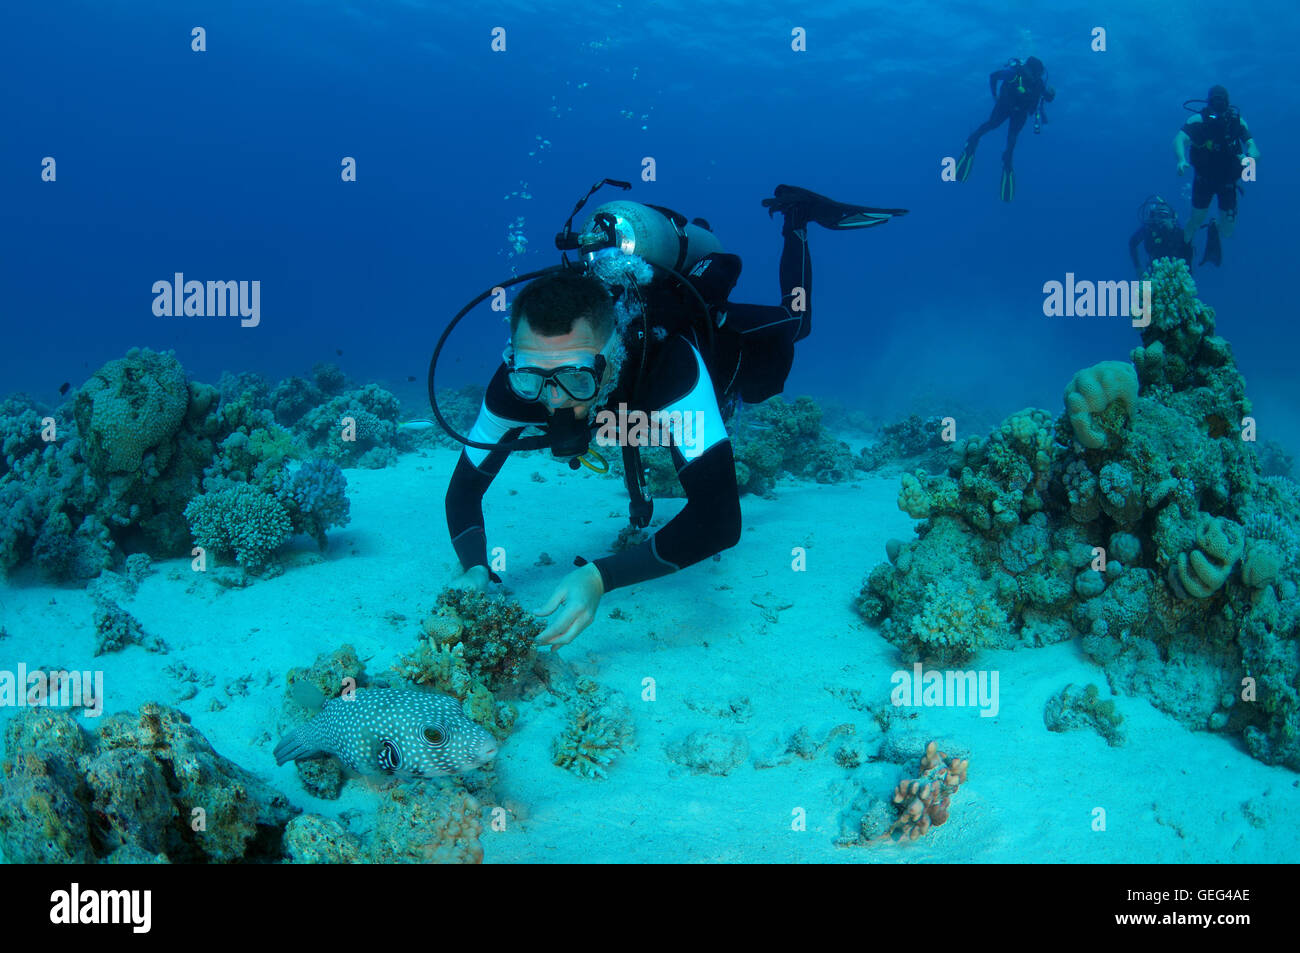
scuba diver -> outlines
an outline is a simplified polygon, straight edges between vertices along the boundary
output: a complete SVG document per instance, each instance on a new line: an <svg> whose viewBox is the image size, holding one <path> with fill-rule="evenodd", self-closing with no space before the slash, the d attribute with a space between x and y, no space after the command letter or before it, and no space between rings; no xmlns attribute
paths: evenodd
<svg viewBox="0 0 1300 953"><path fill-rule="evenodd" d="M597 208L580 234L572 230L573 218L600 185L632 186L606 178L580 200L555 243L563 251L578 250L582 260L511 279L507 284L532 279L510 304L510 339L468 438L455 433L438 411L433 380L438 354L453 326L491 291L469 303L445 330L431 361L429 387L436 418L464 446L446 492L447 527L463 573L451 585L485 591L489 581L500 581L489 569L482 498L512 450L548 447L573 468L604 459L588 445L603 408L627 408L628 416L678 413L697 422L690 440L675 432L670 451L687 501L680 512L641 544L588 562L580 556L537 615L561 611L539 636L540 644L566 645L594 620L599 601L605 592L672 573L734 546L740 540L741 518L733 452L725 426L724 407L764 400L782 391L793 357L793 345L811 332L811 264L805 232L810 221L834 231L878 226L907 211L842 204L798 187L779 186L763 206L783 217L784 246L779 267L782 303L769 306L729 302L741 268L739 256L726 253L704 219L687 220L669 209L618 200ZM653 515L635 437L620 430L616 442L621 446L633 528L645 529ZM520 437L528 427L544 430L542 437Z"/></svg>
<svg viewBox="0 0 1300 953"><path fill-rule="evenodd" d="M1014 198L1015 182L1012 158L1018 136L1031 114L1034 119L1034 134L1048 121L1042 103L1054 101L1055 89L1046 84L1046 68L1038 57L1030 56L1024 62L1013 58L1004 68L990 73L989 84L995 103L989 118L969 136L956 163L956 181L966 182L970 175L976 150L981 137L1009 119L1007 146L1002 156L1002 172L1000 184L1000 198L1007 203Z"/></svg>
<svg viewBox="0 0 1300 953"><path fill-rule="evenodd" d="M1147 268L1158 258L1169 257L1182 258L1191 270L1194 253L1192 245L1186 240L1182 227L1172 206L1158 194L1145 199L1138 209L1139 227L1129 239L1129 252L1139 279L1145 270L1139 259L1138 248L1143 245L1148 259Z"/></svg>
<svg viewBox="0 0 1300 953"><path fill-rule="evenodd" d="M1183 107L1195 113L1182 127L1173 140L1178 161L1177 172L1182 177L1190 164L1194 171L1192 190L1192 214L1184 229L1184 235L1188 242L1207 217L1211 200L1217 197L1221 227L1212 220L1208 227L1205 259L1216 265L1221 265L1221 239L1231 235L1235 227L1243 157L1258 159L1259 153L1245 121L1237 108L1230 105L1228 91L1219 84L1209 89L1206 100L1187 100Z"/></svg>

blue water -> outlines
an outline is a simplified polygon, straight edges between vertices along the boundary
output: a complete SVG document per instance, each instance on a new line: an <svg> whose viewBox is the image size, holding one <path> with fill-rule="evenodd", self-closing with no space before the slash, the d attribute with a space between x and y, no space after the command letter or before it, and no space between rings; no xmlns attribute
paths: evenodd
<svg viewBox="0 0 1300 953"><path fill-rule="evenodd" d="M1191 179L1177 177L1172 139L1188 115L1181 104L1223 83L1248 122L1262 156L1220 268L1197 268L1195 278L1245 376L1261 436L1300 456L1294 282L1299 197L1290 160L1300 141L1289 122L1300 94L1293 63L1300 18L1292 2L938 3L607 2L600 4L357 2L136 0L115 4L56 1L7 5L0 17L0 317L0 397L23 390L47 405L132 346L174 350L191 378L214 384L224 371L258 371L273 381L336 361L355 383L375 382L401 396L406 414L424 415L427 359L448 318L486 287L559 261L552 239L588 187L605 176L635 182L628 198L704 217L745 269L731 300L777 304L781 229L759 203L779 183L798 184L849 202L911 209L908 215L862 233L811 229L814 333L799 345L786 393L839 401L881 423L912 413L954 416L961 438L1027 405L1062 411L1062 390L1077 370L1104 360L1126 360L1140 338L1126 317L1044 317L1044 282L1133 278L1127 248L1142 198L1160 192L1186 217ZM197 656L225 679L264 638L290 639L303 663L341 638L391 640L385 598L413 617L437 573L419 562L451 557L440 523L441 483L417 499L368 496L361 480L358 509L389 505L395 540L416 550L414 518L438 523L435 555L386 556L413 576L381 581L320 626L259 624ZM945 182L940 172L991 108L987 75L1013 57L1040 56L1057 94L1040 135L1026 127L1016 148L1017 197L998 201L998 162L1005 126L984 138L969 183ZM720 692L816 687L891 651L880 642L774 651L736 615L740 665L695 668ZM152 286L181 272L190 280L260 281L260 324L242 328L237 317L156 317ZM499 361L506 328L483 308L461 327L440 369L440 385L485 384ZM1021 700L1048 682L1101 678L1100 670L1059 648L1016 669ZM718 626L712 594L648 607L639 621L693 635ZM889 538L889 518L845 505L846 520L818 524L820 552L851 552L859 536ZM637 685L644 669L630 638L599 658L610 679ZM214 743L270 770L246 727L212 721ZM882 553L874 541L859 565L835 567L852 582L800 595L845 602ZM990 804L1018 796L1016 763L990 760ZM1220 754L1212 742L1192 748L1190 774L1205 777ZM747 529L792 516L747 498ZM1190 856L1220 860L1213 824ZM1201 827L1199 792L1171 809ZM742 558L783 564L785 540ZM566 552L565 528L526 543ZM336 542L331 559L357 554L374 540ZM312 593L306 609L332 613L332 594ZM647 754L630 798L660 767ZM541 727L516 748L539 758ZM791 50L793 29L806 29L807 51ZM342 181L344 157L356 159L357 181ZM1062 824L1052 844L1083 844ZM492 51L493 28L505 28L506 52ZM1134 733L1155 722L1134 704ZM713 587L704 565L686 585ZM1166 837L1139 814L1141 837ZM41 180L45 157L56 161L56 181ZM191 50L193 28L203 28L206 50ZM1247 849L1274 859L1264 835ZM641 180L645 158L654 159L656 179ZM1092 49L1095 29L1105 30L1105 51ZM603 190L589 207L624 195Z"/></svg>
<svg viewBox="0 0 1300 953"><path fill-rule="evenodd" d="M1196 277L1246 375L1265 432L1296 445L1291 231L1300 211L1286 164L1297 134L1286 122L1298 92L1290 47L1298 16L1289 2L1232 6L1181 3L915 4L494 4L490 11L432 3L165 3L114 5L56 2L6 9L0 47L6 70L0 174L0 290L7 344L0 356L0 391L25 390L43 401L133 345L175 349L190 375L213 382L223 369L257 370L277 378L335 359L356 379L382 381L416 404L435 334L463 301L510 274L554 264L553 236L588 185L605 176L637 181L630 197L706 217L746 268L732 300L775 303L779 229L758 204L778 182L797 183L851 202L910 207L911 216L867 233L813 233L815 334L801 346L788 391L837 397L877 414L960 411L981 402L1000 414L1032 403L1059 411L1061 389L1078 367L1127 355L1137 335L1122 319L1043 318L1041 285L1070 271L1091 279L1130 278L1126 247L1140 199L1158 190L1187 212L1170 145L1188 100L1223 82L1248 121L1263 155L1221 270L1201 269ZM1041 136L1026 127L1017 150L1018 196L1009 206L996 200L1001 128L985 139L969 184L940 181L940 163L989 112L986 75L1013 55L1042 57L1058 93ZM150 285L178 271L194 278L262 281L262 324L249 329L230 319L154 317ZM484 378L499 352L500 328L484 320L467 330L446 384ZM522 215L528 251L511 257L510 226ZM357 158L358 182L340 182L341 157ZM639 182L642 156L656 158L658 181ZM790 51L791 28L806 27L808 52ZM491 28L506 27L507 52L491 52ZM41 182L42 157L57 160L57 183ZM190 51L192 27L206 28L207 52ZM1090 49L1092 28L1106 28L1106 52Z"/></svg>

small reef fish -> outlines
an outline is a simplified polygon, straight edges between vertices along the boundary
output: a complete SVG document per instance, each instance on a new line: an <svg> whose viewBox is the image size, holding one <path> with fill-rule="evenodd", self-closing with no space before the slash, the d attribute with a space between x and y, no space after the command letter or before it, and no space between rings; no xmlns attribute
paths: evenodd
<svg viewBox="0 0 1300 953"><path fill-rule="evenodd" d="M351 697L330 699L312 720L288 733L273 750L278 765L323 754L332 755L355 773L427 778L465 772L487 764L496 756L498 746L493 736L465 716L458 700L442 693L389 689L357 689Z"/></svg>
<svg viewBox="0 0 1300 953"><path fill-rule="evenodd" d="M434 421L427 419L415 419L402 422L397 425L399 430L405 430L415 432L423 431L431 429L436 426Z"/></svg>

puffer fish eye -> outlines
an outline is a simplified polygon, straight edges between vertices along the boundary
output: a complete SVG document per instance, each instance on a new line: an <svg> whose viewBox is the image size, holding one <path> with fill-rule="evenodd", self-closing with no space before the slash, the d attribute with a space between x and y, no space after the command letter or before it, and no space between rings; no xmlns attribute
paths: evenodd
<svg viewBox="0 0 1300 953"><path fill-rule="evenodd" d="M395 771L401 766L401 752L393 740L385 739L382 743L378 758L380 769L389 772Z"/></svg>
<svg viewBox="0 0 1300 953"><path fill-rule="evenodd" d="M438 725L429 725L424 727L423 734L425 741L435 748L445 746L447 739L447 735L444 729Z"/></svg>

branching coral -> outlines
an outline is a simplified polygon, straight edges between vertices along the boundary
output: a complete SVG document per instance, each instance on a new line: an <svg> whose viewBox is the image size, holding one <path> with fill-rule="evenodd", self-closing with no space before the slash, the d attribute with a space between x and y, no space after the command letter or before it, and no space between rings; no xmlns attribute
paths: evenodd
<svg viewBox="0 0 1300 953"><path fill-rule="evenodd" d="M96 636L95 657L110 652L119 651L129 644L141 644L148 652L167 653L168 647L160 637L146 633L137 619L110 599L97 595L94 601L94 625Z"/></svg>
<svg viewBox="0 0 1300 953"><path fill-rule="evenodd" d="M900 780L891 799L900 815L880 840L901 841L914 841L948 820L952 798L967 779L969 759L949 758L939 750L935 741L929 741L921 760L917 777Z"/></svg>
<svg viewBox="0 0 1300 953"><path fill-rule="evenodd" d="M635 737L630 712L620 696L587 677L580 677L577 682L575 696L568 707L568 721L565 731L552 742L553 763L583 777L606 779L608 767L617 755L635 748Z"/></svg>
<svg viewBox="0 0 1300 953"><path fill-rule="evenodd" d="M346 496L347 479L338 465L330 461L312 459L293 469L286 469L278 474L273 484L275 496L285 506L294 532L310 534L322 550L327 546L326 530L333 526L346 526L350 520L350 502Z"/></svg>
<svg viewBox="0 0 1300 953"><path fill-rule="evenodd" d="M361 466L369 468L383 468L396 456L392 448L398 434L397 425L400 414L400 403L394 395L375 384L367 385L340 395L305 413L295 424L295 429L303 435L313 450L346 466Z"/></svg>
<svg viewBox="0 0 1300 953"><path fill-rule="evenodd" d="M266 567L274 551L291 536L292 525L286 509L272 496L248 484L238 484L228 488L196 497L185 507L185 516L189 520L196 544L218 554L234 556L239 564L253 572Z"/></svg>
<svg viewBox="0 0 1300 953"><path fill-rule="evenodd" d="M824 483L848 481L862 464L845 443L833 439L823 426L821 410L810 397L803 396L791 403L776 396L738 415L733 428L733 446L737 464L738 484L742 492L769 493L776 476L782 472Z"/></svg>

